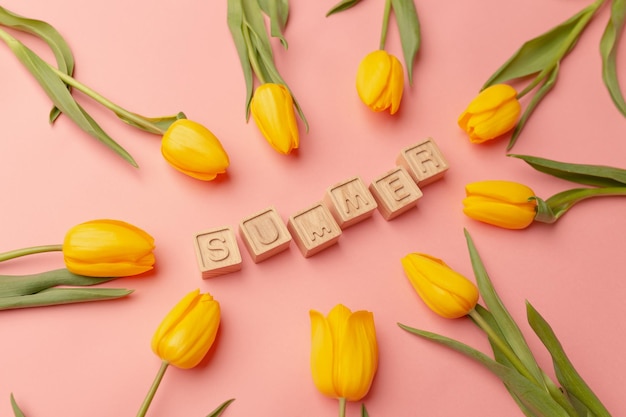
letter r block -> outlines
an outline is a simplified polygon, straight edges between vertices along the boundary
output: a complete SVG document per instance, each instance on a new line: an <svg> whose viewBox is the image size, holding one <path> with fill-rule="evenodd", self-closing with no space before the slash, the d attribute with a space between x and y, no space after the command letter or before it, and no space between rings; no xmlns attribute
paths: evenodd
<svg viewBox="0 0 626 417"><path fill-rule="evenodd" d="M242 259L236 240L236 236L231 228L225 227L204 231L197 234L194 240L198 264L202 274L202 278L205 279L228 273L237 271L241 269Z"/></svg>
<svg viewBox="0 0 626 417"><path fill-rule="evenodd" d="M329 210L323 203L319 202L307 209L301 211L293 215L289 218L287 226L295 242L305 257L309 257L335 244L338 240L342 233L341 229L333 217Z"/></svg>
<svg viewBox="0 0 626 417"><path fill-rule="evenodd" d="M431 137L424 141L415 145L406 148L402 150L396 161L397 164L405 168L419 187L427 185L443 177L449 166L443 155Z"/></svg>
<svg viewBox="0 0 626 417"><path fill-rule="evenodd" d="M342 229L361 221L371 216L373 212L377 207L377 203L365 184L359 177L354 177L328 188L323 201L332 214L334 218Z"/></svg>
<svg viewBox="0 0 626 417"><path fill-rule="evenodd" d="M370 185L370 190L375 198L378 202L380 214L387 220L390 220L416 206L418 200L424 195L420 189L411 178L405 168L399 166L374 179Z"/></svg>
<svg viewBox="0 0 626 417"><path fill-rule="evenodd" d="M283 251L289 247L292 238L279 213L271 207L244 219L240 223L239 228L240 234L254 262L258 263Z"/></svg>

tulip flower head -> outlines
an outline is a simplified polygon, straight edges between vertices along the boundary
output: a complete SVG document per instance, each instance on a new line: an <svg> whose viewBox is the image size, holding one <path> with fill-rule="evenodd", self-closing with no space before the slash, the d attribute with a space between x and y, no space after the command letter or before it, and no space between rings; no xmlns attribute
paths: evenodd
<svg viewBox="0 0 626 417"><path fill-rule="evenodd" d="M332 309L327 317L314 310L310 311L312 341L311 358L311 368L314 383L319 391L328 397L340 399L340 404L345 405L345 401L357 401L361 399L368 393L378 367L378 351L373 314L367 311L352 311L340 303Z"/></svg>
<svg viewBox="0 0 626 417"><path fill-rule="evenodd" d="M62 247L63 254L67 269L75 274L96 277L116 277L137 275L152 269L155 262L153 251L155 247L153 237L141 229L123 221L104 219L90 221L74 226L66 233Z"/></svg>
<svg viewBox="0 0 626 417"><path fill-rule="evenodd" d="M482 222L508 229L523 229L532 224L537 213L537 203L535 199L533 190L526 186L515 182L491 180L472 183L466 186L466 197L463 201L464 208L463 212L469 217Z"/></svg>
<svg viewBox="0 0 626 417"><path fill-rule="evenodd" d="M473 310L478 301L479 293L476 285L460 274L449 267L440 259L420 253L410 253L400 260L410 282L420 297L432 311L445 318L458 318L466 315Z"/></svg>
<svg viewBox="0 0 626 417"><path fill-rule="evenodd" d="M299 148L299 134L292 95L284 85L272 83L265 83L257 88L251 100L250 109L254 120L257 126L269 144L277 151L282 154L289 154L294 149Z"/></svg>
<svg viewBox="0 0 626 417"><path fill-rule="evenodd" d="M203 125L187 119L178 119L169 126L162 139L161 152L168 163L180 172L197 179L207 181L215 179L217 175L225 172L229 165L229 158L217 137Z"/></svg>
<svg viewBox="0 0 626 417"><path fill-rule="evenodd" d="M404 76L402 64L396 57L383 50L376 50L365 57L359 65L357 73L356 86L358 94L363 103L376 112L381 112L389 109L390 114L394 114L398 111L402 98L404 83Z"/></svg>
<svg viewBox="0 0 626 417"><path fill-rule="evenodd" d="M458 119L458 125L469 134L470 143L482 143L499 137L513 129L517 123L521 110L521 106L517 98L517 91L512 87L506 84L496 84L485 89L472 101Z"/></svg>
<svg viewBox="0 0 626 417"><path fill-rule="evenodd" d="M166 316L159 326L152 339L151 346L154 353L164 361L181 369L187 369L195 367L204 357L214 343L220 322L220 304L208 293L201 294L199 290L195 290L186 295Z"/></svg>

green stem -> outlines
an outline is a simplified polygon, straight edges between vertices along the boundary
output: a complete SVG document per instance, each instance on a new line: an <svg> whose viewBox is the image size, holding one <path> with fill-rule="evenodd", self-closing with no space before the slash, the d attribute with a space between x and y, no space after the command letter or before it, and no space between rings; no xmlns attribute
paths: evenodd
<svg viewBox="0 0 626 417"><path fill-rule="evenodd" d="M256 54L256 50L253 45L250 36L250 27L244 16L243 29L243 35L248 53L249 60L254 73L262 84L267 82L264 76L262 71L258 60Z"/></svg>
<svg viewBox="0 0 626 417"><path fill-rule="evenodd" d="M137 417L143 417L145 416L163 377L169 365L169 363L165 359L162 363L148 392L137 414Z"/></svg>
<svg viewBox="0 0 626 417"><path fill-rule="evenodd" d="M346 402L347 404L346 398L339 398L339 417L345 417L346 411Z"/></svg>
<svg viewBox="0 0 626 417"><path fill-rule="evenodd" d="M528 86L517 95L518 99L522 97L534 89L538 85L548 76L552 73L553 70L563 58L568 53L579 37L581 33L586 27L588 23L605 0L596 0L596 2L590 6L588 11L579 21L567 37L565 41L561 46L560 50L555 55L554 60L541 71Z"/></svg>
<svg viewBox="0 0 626 417"><path fill-rule="evenodd" d="M59 244L55 245L46 245L24 248L10 251L2 253L0 253L0 262L1 262L19 257L28 255L33 254L56 251L62 251L62 245Z"/></svg>
<svg viewBox="0 0 626 417"><path fill-rule="evenodd" d="M380 50L384 50L385 47L388 28L390 17L391 9L392 7L391 0L385 0L385 7L383 16L383 20L380 40L379 47Z"/></svg>
<svg viewBox="0 0 626 417"><path fill-rule="evenodd" d="M544 201L536 197L538 204L538 211L535 220L547 223L554 223L573 206L580 201L594 197L605 196L626 196L626 187L602 187L598 188L580 188L568 190L556 194Z"/></svg>

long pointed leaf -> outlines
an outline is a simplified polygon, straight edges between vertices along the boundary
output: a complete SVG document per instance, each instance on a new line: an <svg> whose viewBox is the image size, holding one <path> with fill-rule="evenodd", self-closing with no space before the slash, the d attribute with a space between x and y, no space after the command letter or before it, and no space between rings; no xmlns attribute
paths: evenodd
<svg viewBox="0 0 626 417"><path fill-rule="evenodd" d="M601 39L600 44L600 49L602 60L602 72L603 80L609 92L611 97L619 111L626 117L626 102L620 88L617 71L616 60L619 39L626 21L626 0L612 0L611 15Z"/></svg>
<svg viewBox="0 0 626 417"><path fill-rule="evenodd" d="M608 411L578 373L564 351L562 346L551 327L531 304L527 302L527 308L528 322L551 355L558 379L568 393L574 396L592 412L597 417L612 417Z"/></svg>
<svg viewBox="0 0 626 417"><path fill-rule="evenodd" d="M4 310L35 307L39 307L66 304L116 299L124 297L132 293L133 290L109 288L51 288L39 292L35 294L12 297L0 298L0 310Z"/></svg>
<svg viewBox="0 0 626 417"><path fill-rule="evenodd" d="M355 6L357 4L362 0L343 0L339 2L334 6L326 13L326 17L330 16L337 13L348 9Z"/></svg>
<svg viewBox="0 0 626 417"><path fill-rule="evenodd" d="M289 5L288 0L259 0L259 4L261 8L270 19L270 32L272 36L278 38L285 49L287 49L288 45L283 33L288 21L289 11Z"/></svg>
<svg viewBox="0 0 626 417"><path fill-rule="evenodd" d="M78 286L89 286L107 282L115 278L109 277L101 278L81 276L75 274L64 268L31 275L6 275L0 276L0 298L33 294L48 288L61 285Z"/></svg>
<svg viewBox="0 0 626 417"><path fill-rule="evenodd" d="M391 0L392 6L398 26L404 58L405 66L407 70L409 83L411 86L413 83L413 68L416 55L419 50L421 41L420 29L420 25L417 12L415 7L414 0Z"/></svg>
<svg viewBox="0 0 626 417"><path fill-rule="evenodd" d="M228 0L227 9L227 23L238 54L242 69L246 86L245 115L247 121L249 117L249 106L253 91L253 72L250 61L247 47L244 35L244 16L242 0Z"/></svg>
<svg viewBox="0 0 626 417"><path fill-rule="evenodd" d="M226 409L235 399L229 399L223 403L219 406L206 417L219 417Z"/></svg>
<svg viewBox="0 0 626 417"><path fill-rule="evenodd" d="M13 412L14 412L15 417L25 417L25 416L19 407L15 399L13 394L11 392L10 399L10 400Z"/></svg>

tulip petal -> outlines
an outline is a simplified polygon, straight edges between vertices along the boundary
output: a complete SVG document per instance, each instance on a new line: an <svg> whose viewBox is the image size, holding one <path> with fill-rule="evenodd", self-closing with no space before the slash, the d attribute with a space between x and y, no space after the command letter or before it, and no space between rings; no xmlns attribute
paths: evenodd
<svg viewBox="0 0 626 417"><path fill-rule="evenodd" d="M472 183L466 185L465 190L467 196L480 196L498 201L507 202L514 204L524 204L529 202L529 198L534 197L534 191L525 185L513 181L493 180L489 180L485 181L480 181Z"/></svg>
<svg viewBox="0 0 626 417"><path fill-rule="evenodd" d="M334 357L335 359L333 338L330 325L326 318L319 312L312 310L310 311L311 327L311 356L310 363L314 384L321 393L332 398L339 398L334 386L333 379Z"/></svg>
<svg viewBox="0 0 626 417"><path fill-rule="evenodd" d="M470 196L463 200L464 207L463 211L469 218L507 229L522 229L527 227L534 221L536 204L531 202L520 205L509 204L495 201L476 196Z"/></svg>
<svg viewBox="0 0 626 417"><path fill-rule="evenodd" d="M489 118L489 122L477 124L474 129L474 135L484 140L490 140L510 131L516 124L521 112L521 105L516 99L503 104L498 108L493 116Z"/></svg>
<svg viewBox="0 0 626 417"><path fill-rule="evenodd" d="M466 111L470 113L479 113L496 108L504 102L509 101L515 98L518 92L514 88L507 84L496 84L481 91L475 99L467 107Z"/></svg>

